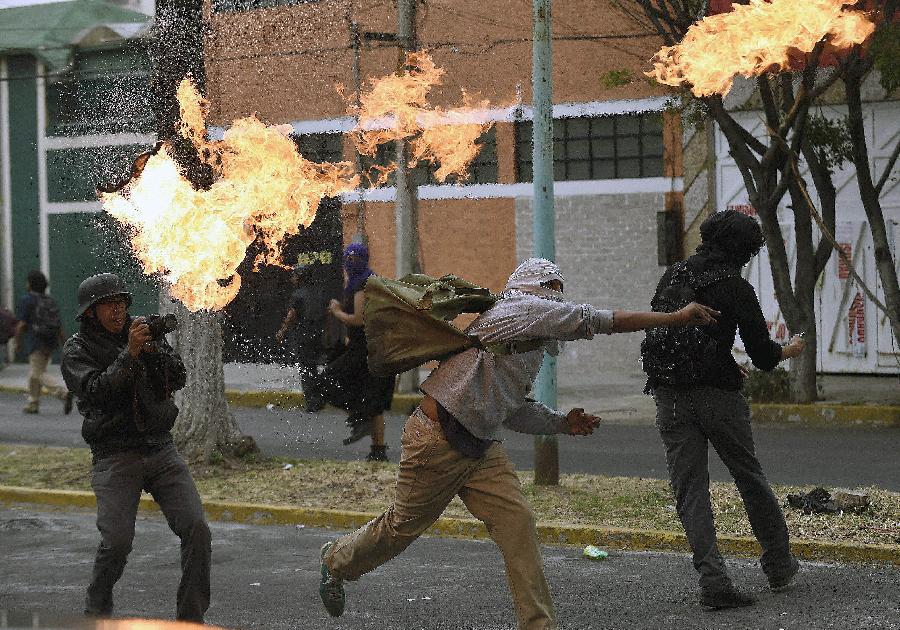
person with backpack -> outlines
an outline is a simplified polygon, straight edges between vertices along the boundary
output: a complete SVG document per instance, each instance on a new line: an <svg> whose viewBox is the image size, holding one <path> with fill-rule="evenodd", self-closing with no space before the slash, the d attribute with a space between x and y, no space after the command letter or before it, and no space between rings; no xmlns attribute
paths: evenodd
<svg viewBox="0 0 900 630"><path fill-rule="evenodd" d="M656 423L666 450L667 466L679 516L693 552L693 565L698 574L702 605L714 608L748 607L757 599L735 588L719 552L709 491L708 444L712 445L729 470L742 498L754 534L762 547L761 566L773 591L789 585L800 566L791 553L784 515L757 458L750 423L750 409L741 392L743 373L731 353L737 331L754 366L770 372L780 361L800 355L806 343L797 335L784 347L772 341L754 289L739 273L765 243L759 224L749 216L730 210L713 214L700 225L701 244L693 256L670 267L661 278L651 304L654 312L670 312L693 300L712 307L721 313L716 325L703 328L649 329L641 347L642 366L648 377L645 392L653 395L657 408Z"/></svg>
<svg viewBox="0 0 900 630"><path fill-rule="evenodd" d="M73 395L47 374L47 367L53 352L62 342L64 338L58 305L54 299L45 292L49 284L44 274L38 270L31 270L27 276L27 291L18 304L16 317L18 321L14 338L14 349L22 348L24 339L24 349L29 361L28 401L22 412L29 414L38 414L42 388L46 388L51 395L63 401L63 411L67 416L73 408Z"/></svg>
<svg viewBox="0 0 900 630"><path fill-rule="evenodd" d="M439 517L454 496L459 496L472 514L483 522L502 553L519 629L542 630L557 628L553 604L543 571L534 517L512 465L499 440L501 426L523 433L590 435L600 419L577 408L564 414L527 398L547 351L557 355L562 340L589 339L600 333L621 333L657 326L711 323L716 315L712 309L693 303L675 313L647 313L605 310L563 300L563 277L557 265L545 259L529 259L514 270L501 296L464 331L479 343L442 361L420 387L425 396L405 424L394 502L386 511L355 532L322 545L319 594L329 615L340 616L345 608L344 580L356 580L401 553Z"/></svg>

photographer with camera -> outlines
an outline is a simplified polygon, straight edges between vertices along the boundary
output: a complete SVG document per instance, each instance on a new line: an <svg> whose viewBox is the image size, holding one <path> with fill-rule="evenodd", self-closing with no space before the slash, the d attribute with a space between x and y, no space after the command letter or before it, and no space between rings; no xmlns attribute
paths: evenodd
<svg viewBox="0 0 900 630"><path fill-rule="evenodd" d="M83 415L82 436L92 450L92 485L97 501L97 525L102 537L95 559L92 578L86 594L85 615L110 616L113 608L112 588L122 574L132 547L137 509L142 490L148 491L159 505L171 529L181 540L182 579L177 592L177 619L201 623L209 605L211 540L200 498L187 465L177 451L170 433L178 413L172 394L185 385L186 373L182 360L163 337L177 325L173 316L132 317L126 312L133 299L118 275L106 273L89 277L78 287L78 312L81 328L63 346L62 371L68 389L76 395L79 412Z"/></svg>

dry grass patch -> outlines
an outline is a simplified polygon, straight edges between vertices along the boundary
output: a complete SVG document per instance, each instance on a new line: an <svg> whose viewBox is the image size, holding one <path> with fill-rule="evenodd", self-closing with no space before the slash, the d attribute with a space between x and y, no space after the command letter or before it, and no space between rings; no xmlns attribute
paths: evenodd
<svg viewBox="0 0 900 630"><path fill-rule="evenodd" d="M213 500L313 507L369 512L380 512L392 501L397 464L386 464L269 458L256 461L231 462L192 468L202 497ZM539 522L681 531L668 484L664 480L587 475L563 475L559 487L536 487L530 470L519 474ZM805 515L786 506L785 513L791 537L836 542L900 544L900 494L871 487L863 489L871 497L871 507L863 514ZM39 488L90 490L90 456L88 450L12 445L0 445L0 484ZM753 536L735 485L728 483L712 483L712 495L718 530L721 534ZM775 486L776 495L783 501L788 493L808 492L812 486ZM457 497L444 514L453 517L471 517Z"/></svg>

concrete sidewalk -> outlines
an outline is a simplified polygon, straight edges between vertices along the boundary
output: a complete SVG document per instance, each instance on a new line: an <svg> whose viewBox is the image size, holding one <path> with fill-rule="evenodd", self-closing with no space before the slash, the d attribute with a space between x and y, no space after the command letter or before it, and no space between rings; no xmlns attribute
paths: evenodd
<svg viewBox="0 0 900 630"><path fill-rule="evenodd" d="M787 423L838 424L886 426L900 426L900 381L896 376L845 375L821 375L824 398L813 405L753 404L755 422L775 421ZM625 424L652 424L655 417L655 406L652 398L641 393L645 382L637 378L624 378L614 383L601 383L589 388L570 388L560 383L558 394L558 408L563 409L579 407L598 414L607 422ZM299 406L303 399L297 366L229 363L224 366L226 390L232 403L250 406L270 405ZM28 366L24 364L9 364L0 373L0 391L26 391ZM405 412L415 406L418 396L397 394L395 398L394 410ZM48 370L49 375L62 382L59 365L53 363ZM422 378L428 374L422 369Z"/></svg>

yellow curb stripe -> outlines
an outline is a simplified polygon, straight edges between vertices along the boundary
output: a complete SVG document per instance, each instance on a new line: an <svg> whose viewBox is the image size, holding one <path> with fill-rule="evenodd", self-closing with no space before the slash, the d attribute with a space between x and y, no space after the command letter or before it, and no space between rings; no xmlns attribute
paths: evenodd
<svg viewBox="0 0 900 630"><path fill-rule="evenodd" d="M764 404L760 403L751 405L753 422L772 422L811 425L860 425L894 427L900 427L900 406L884 405L849 405L822 403L804 404Z"/></svg>
<svg viewBox="0 0 900 630"><path fill-rule="evenodd" d="M356 530L378 514L317 508L224 502L208 500L203 502L209 520L262 525L297 525L344 530ZM583 546L591 544L611 549L637 551L690 552L685 535L681 532L567 525L563 524L537 524L538 536L542 544ZM900 545L868 545L852 543L838 543L796 539L791 542L792 551L801 559L850 563L886 563L900 566ZM0 486L0 505L37 504L68 507L95 508L96 504L93 492L53 490ZM474 519L440 518L425 533L432 536L474 539L484 539L488 537L484 524ZM747 537L721 536L718 540L720 550L729 556L757 557L762 552L755 539ZM140 507L141 511L158 511L158 505L149 497L142 497Z"/></svg>

